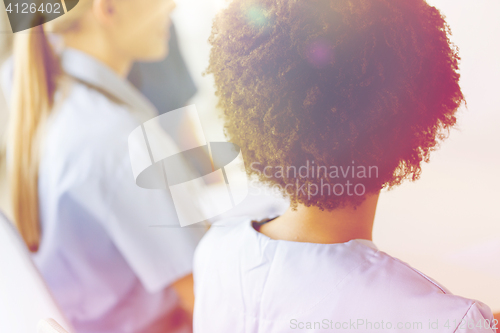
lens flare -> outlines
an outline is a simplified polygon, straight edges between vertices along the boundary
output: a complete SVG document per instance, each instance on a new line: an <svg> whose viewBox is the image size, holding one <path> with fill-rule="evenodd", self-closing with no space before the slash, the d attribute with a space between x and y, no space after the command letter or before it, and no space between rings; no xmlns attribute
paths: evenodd
<svg viewBox="0 0 500 333"><path fill-rule="evenodd" d="M264 8L263 8L259 6L252 6L247 10L246 15L246 16L248 23L256 27L261 27L267 25L268 21L267 17L266 16Z"/></svg>
<svg viewBox="0 0 500 333"><path fill-rule="evenodd" d="M320 39L312 42L308 45L307 50L307 58L310 63L314 66L318 68L323 68L333 61L334 56L332 48L330 44L324 40Z"/></svg>

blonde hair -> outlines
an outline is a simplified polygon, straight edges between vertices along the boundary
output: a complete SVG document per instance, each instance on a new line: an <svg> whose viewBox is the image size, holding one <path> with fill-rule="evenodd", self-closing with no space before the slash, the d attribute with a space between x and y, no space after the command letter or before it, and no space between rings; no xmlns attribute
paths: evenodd
<svg viewBox="0 0 500 333"><path fill-rule="evenodd" d="M52 49L48 40L44 25L47 25L51 32L62 34L74 28L82 15L90 6L93 0L80 0L79 4L70 12L48 23L34 27L25 32L17 33L14 40L14 77L11 116L9 126L9 158L8 173L14 222L30 251L34 252L38 250L41 235L39 219L38 184L38 176L40 145L40 134L44 123L48 118L53 107L55 92L57 88L57 79L61 72L58 57Z"/></svg>

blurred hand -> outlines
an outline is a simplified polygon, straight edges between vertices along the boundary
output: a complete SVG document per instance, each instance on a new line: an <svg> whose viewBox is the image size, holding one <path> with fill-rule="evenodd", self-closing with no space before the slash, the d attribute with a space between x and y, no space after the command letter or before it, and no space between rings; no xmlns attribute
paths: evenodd
<svg viewBox="0 0 500 333"><path fill-rule="evenodd" d="M193 276L194 275L190 274L174 282L172 286L177 293L181 301L181 305L184 310L191 316L192 316L194 309L194 283Z"/></svg>

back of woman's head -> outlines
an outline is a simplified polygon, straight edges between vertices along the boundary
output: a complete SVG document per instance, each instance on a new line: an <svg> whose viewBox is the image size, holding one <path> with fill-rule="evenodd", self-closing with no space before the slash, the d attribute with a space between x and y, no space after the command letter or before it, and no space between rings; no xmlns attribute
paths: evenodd
<svg viewBox="0 0 500 333"><path fill-rule="evenodd" d="M242 148L248 174L258 176L261 181L279 189L290 198L292 207L299 203L329 210L349 204L355 206L362 202L367 194L398 185L405 179L417 180L421 172L421 162L429 160L429 155L456 122L455 112L464 100L459 84L457 49L449 41L450 30L439 11L422 0L235 0L216 18L210 40L212 49L208 73L214 74L219 104L224 113L226 136Z"/></svg>

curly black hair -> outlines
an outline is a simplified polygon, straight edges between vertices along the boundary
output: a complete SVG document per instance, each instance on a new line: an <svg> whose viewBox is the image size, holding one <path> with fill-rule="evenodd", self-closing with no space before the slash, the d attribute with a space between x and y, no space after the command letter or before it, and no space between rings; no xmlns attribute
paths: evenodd
<svg viewBox="0 0 500 333"><path fill-rule="evenodd" d="M459 62L458 49L450 40L450 29L441 13L423 0L234 0L216 17L209 42L212 46L209 66L206 73L214 75L219 108L223 111L225 133L229 140L241 147L247 173L257 175L262 182L279 187L284 195L289 197L293 208L299 203L329 210L348 205L356 207L364 200L365 195L401 184L405 179L417 180L421 173L421 161L429 162L429 155L449 133L449 129L456 124L456 111L464 100L459 84ZM304 190L328 185L332 188L347 181L354 185L361 182L363 191L359 187L356 194L336 188L335 195ZM328 173L309 173L305 176L285 171L302 167L326 166ZM357 173L375 166L377 175ZM340 169L336 176L328 172Z"/></svg>

